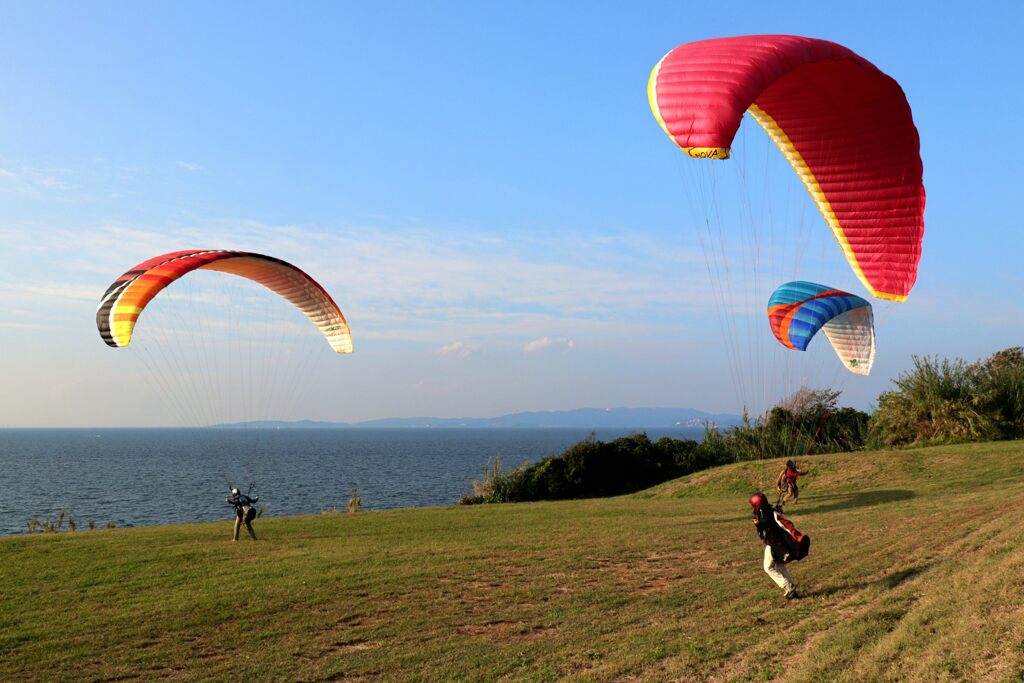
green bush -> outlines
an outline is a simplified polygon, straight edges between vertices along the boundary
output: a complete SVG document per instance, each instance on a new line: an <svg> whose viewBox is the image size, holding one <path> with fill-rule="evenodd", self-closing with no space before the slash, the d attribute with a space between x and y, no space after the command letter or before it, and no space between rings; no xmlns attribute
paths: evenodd
<svg viewBox="0 0 1024 683"><path fill-rule="evenodd" d="M664 437L653 443L644 432L606 442L596 440L594 435L567 448L562 454L549 456L538 462L502 474L497 468L486 470L483 483L474 481L474 491L459 503L518 502L612 496L635 492L675 478L716 466L744 460L802 456L807 454L856 450L863 447L869 416L853 408L837 408L838 391L802 389L770 412L768 417L722 431L712 425L707 426L701 442Z"/></svg>
<svg viewBox="0 0 1024 683"><path fill-rule="evenodd" d="M878 407L870 422L871 440L885 446L989 440L1024 437L1024 348L1012 347L996 353L984 361L968 364L960 359L953 361L930 356L913 358L914 368L895 379L896 389L881 394Z"/></svg>
<svg viewBox="0 0 1024 683"><path fill-rule="evenodd" d="M709 466L715 456L694 441L663 438L653 443L644 432L606 442L599 441L593 436L570 446L560 455L547 457L535 464L529 464L507 473L496 473L487 490L476 490L459 502L466 504L485 502L515 502L610 496L634 492Z"/></svg>
<svg viewBox="0 0 1024 683"><path fill-rule="evenodd" d="M852 451L863 449L868 432L869 414L849 407L838 407L840 392L826 389L815 390L803 387L769 411L765 418L728 430L723 436L727 448L733 451L737 460L750 459L771 459L823 453Z"/></svg>
<svg viewBox="0 0 1024 683"><path fill-rule="evenodd" d="M1012 347L996 353L984 361L976 364L973 368L978 386L978 404L980 409L991 417L1003 438L1024 438L1024 348Z"/></svg>

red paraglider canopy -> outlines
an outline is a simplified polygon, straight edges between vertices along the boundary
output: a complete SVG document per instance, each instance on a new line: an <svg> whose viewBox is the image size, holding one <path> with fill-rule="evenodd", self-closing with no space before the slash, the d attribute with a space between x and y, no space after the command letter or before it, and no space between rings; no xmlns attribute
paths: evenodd
<svg viewBox="0 0 1024 683"><path fill-rule="evenodd" d="M925 201L918 136L907 100L898 83L869 62L843 46L827 41L795 36L769 35L712 39L685 44L672 50L654 67L647 88L652 111L662 128L688 156L726 160L744 112L749 111L775 142L803 181L840 245L852 269L875 297L903 301L916 281L924 228L923 214Z"/></svg>

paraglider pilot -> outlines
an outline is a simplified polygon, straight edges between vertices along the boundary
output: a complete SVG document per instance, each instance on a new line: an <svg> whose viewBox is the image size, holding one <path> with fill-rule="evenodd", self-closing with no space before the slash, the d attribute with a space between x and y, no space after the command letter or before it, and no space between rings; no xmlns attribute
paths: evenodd
<svg viewBox="0 0 1024 683"><path fill-rule="evenodd" d="M809 551L810 539L807 535L800 533L788 519L782 515L779 509L771 506L766 495L757 491L750 497L749 501L753 509L754 524L758 534L765 546L763 564L764 570L777 585L784 590L784 596L788 599L798 598L795 584L787 569L787 564L804 558Z"/></svg>
<svg viewBox="0 0 1024 683"><path fill-rule="evenodd" d="M243 494L236 488L231 488L231 495L226 501L234 507L236 516L233 535L233 541L238 541L241 527L244 524L249 536L255 541L257 539L251 524L257 513L253 505L258 501L258 497L251 497L247 494Z"/></svg>
<svg viewBox="0 0 1024 683"><path fill-rule="evenodd" d="M808 471L799 470L793 460L788 460L785 467L780 473L776 482L776 489L779 494L776 506L780 508L789 500L796 502L799 495L797 480L799 476L808 474Z"/></svg>

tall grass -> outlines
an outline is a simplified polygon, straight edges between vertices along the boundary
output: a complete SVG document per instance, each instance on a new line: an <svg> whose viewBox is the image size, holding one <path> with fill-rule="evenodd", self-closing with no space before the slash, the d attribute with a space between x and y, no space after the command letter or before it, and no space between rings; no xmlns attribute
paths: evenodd
<svg viewBox="0 0 1024 683"><path fill-rule="evenodd" d="M1006 438L1019 438L1024 436L1024 348L1012 347L996 353L986 360L974 366L978 387L978 402L982 410L991 415L1002 436Z"/></svg>
<svg viewBox="0 0 1024 683"><path fill-rule="evenodd" d="M45 517L36 516L26 521L27 529L29 534L44 533L61 533L62 531L75 532L78 530L78 525L73 517L65 511L62 511L55 521ZM94 530L98 527L96 523L91 517L87 519L86 526L87 530ZM114 522L108 522L105 528L115 528Z"/></svg>
<svg viewBox="0 0 1024 683"><path fill-rule="evenodd" d="M828 389L812 389L803 387L770 410L766 416L753 422L746 420L743 425L727 431L723 437L727 447L735 453L736 460L753 459L767 459L859 450L864 447L869 417L866 413L849 407L839 407L838 402L841 392Z"/></svg>
<svg viewBox="0 0 1024 683"><path fill-rule="evenodd" d="M354 484L349 499L346 506L346 513L353 514L361 512L363 508L361 498L358 492L358 484Z"/></svg>
<svg viewBox="0 0 1024 683"><path fill-rule="evenodd" d="M902 374L894 381L896 388L881 395L870 425L871 433L885 446L991 440L1024 436L1024 348L1013 347L994 354L986 360L970 364L960 359L952 360L929 356L913 356L913 369Z"/></svg>

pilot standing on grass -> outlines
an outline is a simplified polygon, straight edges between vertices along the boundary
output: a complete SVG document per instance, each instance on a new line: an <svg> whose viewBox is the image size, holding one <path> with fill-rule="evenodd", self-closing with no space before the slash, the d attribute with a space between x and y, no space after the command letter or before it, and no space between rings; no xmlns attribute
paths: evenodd
<svg viewBox="0 0 1024 683"><path fill-rule="evenodd" d="M799 476L808 474L808 471L799 470L793 460L788 460L785 467L778 476L776 483L776 489L779 494L778 500L776 505L780 510L785 502L792 500L795 504L799 495L797 480Z"/></svg>
<svg viewBox="0 0 1024 683"><path fill-rule="evenodd" d="M257 513L253 505L260 498L241 494L238 488L231 488L231 496L226 501L235 508L236 517L234 525L233 541L238 541L241 527L244 524L249 535L254 541L257 539L251 524Z"/></svg>
<svg viewBox="0 0 1024 683"><path fill-rule="evenodd" d="M809 551L810 539L807 535L800 533L787 518L782 515L779 509L771 506L766 495L757 491L750 497L749 501L753 508L754 522L758 535L765 544L763 566L764 570L783 591L786 599L795 599L800 597L796 590L796 586L789 573L786 565L790 562L799 560L805 557Z"/></svg>

